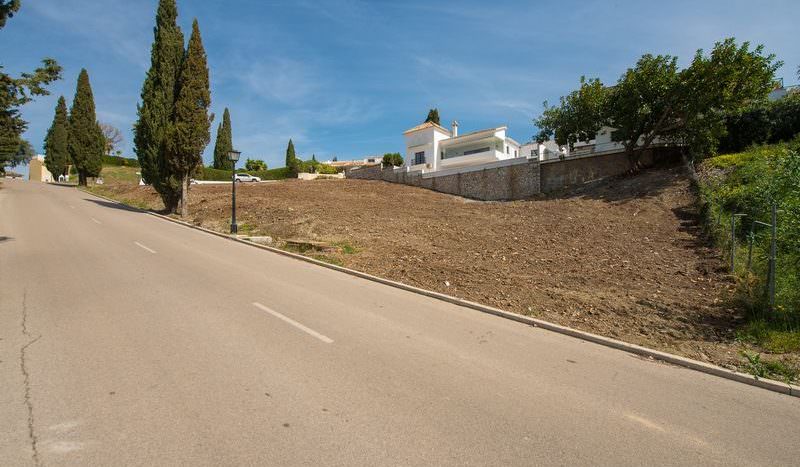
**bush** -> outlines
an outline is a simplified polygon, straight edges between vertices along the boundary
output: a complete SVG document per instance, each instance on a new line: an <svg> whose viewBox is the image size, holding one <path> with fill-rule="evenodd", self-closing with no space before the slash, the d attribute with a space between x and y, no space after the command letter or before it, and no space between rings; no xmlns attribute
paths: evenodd
<svg viewBox="0 0 800 467"><path fill-rule="evenodd" d="M200 171L196 176L197 180L214 181L230 181L233 175L232 171L224 170L220 169L216 169L212 167L203 167Z"/></svg>
<svg viewBox="0 0 800 467"><path fill-rule="evenodd" d="M262 160L255 159L255 160L248 158L245 165L245 169L249 171L266 171L268 168L266 163Z"/></svg>
<svg viewBox="0 0 800 467"><path fill-rule="evenodd" d="M338 172L337 168L330 165L324 164L319 164L316 169L318 174L329 175L337 174Z"/></svg>
<svg viewBox="0 0 800 467"><path fill-rule="evenodd" d="M138 167L140 166L138 160L135 158L125 158L118 156L112 156L104 155L102 158L102 164L109 166L121 166Z"/></svg>
<svg viewBox="0 0 800 467"><path fill-rule="evenodd" d="M400 153L385 153L382 160L383 165L388 166L393 166L398 167L403 165L404 160Z"/></svg>
<svg viewBox="0 0 800 467"><path fill-rule="evenodd" d="M792 140L796 135L800 134L800 93L795 92L777 101L757 103L738 113L727 115L725 121L726 135L719 140L719 152L724 153L742 151L751 146L766 143L773 144Z"/></svg>
<svg viewBox="0 0 800 467"><path fill-rule="evenodd" d="M740 296L753 318L768 321L779 329L800 331L800 189L800 140L793 143L754 147L743 153L720 156L707 160L702 167L721 170L722 174L704 180L701 190L706 203L710 230L720 248L729 250L733 241L741 246L737 271L739 279ZM749 233L754 221L770 223L773 202L778 206L776 279L776 310L767 314L766 285L770 237L770 228L757 226L754 231L752 272L746 271L746 259ZM729 223L732 213L747 214L740 222L735 238L731 238ZM717 219L724 219L718 226Z"/></svg>
<svg viewBox="0 0 800 467"><path fill-rule="evenodd" d="M292 173L290 168L283 167L281 168L257 171L253 171L244 169L237 169L236 173L246 173L260 178L263 180L280 180L290 178L292 178ZM203 167L200 172L196 177L198 180L213 181L230 181L232 177L232 171L221 170L208 167Z"/></svg>

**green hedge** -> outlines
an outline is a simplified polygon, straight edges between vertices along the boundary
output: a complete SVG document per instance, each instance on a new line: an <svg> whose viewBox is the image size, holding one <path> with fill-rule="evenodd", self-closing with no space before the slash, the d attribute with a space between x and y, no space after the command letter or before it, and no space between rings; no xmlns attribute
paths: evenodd
<svg viewBox="0 0 800 467"><path fill-rule="evenodd" d="M199 174L195 177L199 180L212 181L230 181L232 177L232 171L210 168L212 167L203 167Z"/></svg>
<svg viewBox="0 0 800 467"><path fill-rule="evenodd" d="M110 156L104 155L102 158L103 165L110 166L123 166L138 167L140 166L138 160L135 158L126 158L118 156Z"/></svg>
<svg viewBox="0 0 800 467"><path fill-rule="evenodd" d="M773 144L792 140L800 131L800 92L795 92L774 102L762 102L754 104L741 112L728 115L725 118L726 135L720 140L718 151L723 154L743 151L750 146L767 143Z"/></svg>
<svg viewBox="0 0 800 467"><path fill-rule="evenodd" d="M248 171L244 169L237 169L236 173L247 173L251 175L259 177L263 180L280 180L290 178L292 178L291 169L284 167L280 168L272 169L261 171ZM196 177L198 180L213 181L230 181L232 177L232 171L223 170L207 167L203 167L201 171Z"/></svg>

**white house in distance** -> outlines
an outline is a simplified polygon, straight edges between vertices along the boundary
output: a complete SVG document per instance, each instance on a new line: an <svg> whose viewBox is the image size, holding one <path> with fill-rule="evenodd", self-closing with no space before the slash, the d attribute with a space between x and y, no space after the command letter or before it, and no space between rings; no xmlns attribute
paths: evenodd
<svg viewBox="0 0 800 467"><path fill-rule="evenodd" d="M44 162L45 158L43 155L37 155L29 161L29 180L31 181L49 183L53 182L53 176L46 167Z"/></svg>
<svg viewBox="0 0 800 467"><path fill-rule="evenodd" d="M473 132L462 135L458 135L458 122L453 121L451 131L433 122L427 122L405 131L406 152L404 167L408 170L419 170L425 172L433 172L444 169L478 165L523 156L520 152L520 144L506 135L507 127L503 126Z"/></svg>

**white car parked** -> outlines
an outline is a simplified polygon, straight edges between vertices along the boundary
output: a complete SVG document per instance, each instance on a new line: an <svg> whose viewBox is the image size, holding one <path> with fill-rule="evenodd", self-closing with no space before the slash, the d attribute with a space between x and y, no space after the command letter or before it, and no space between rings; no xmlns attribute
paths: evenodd
<svg viewBox="0 0 800 467"><path fill-rule="evenodd" d="M261 179L258 177L250 175L246 173L236 173L233 179L237 182L261 182Z"/></svg>

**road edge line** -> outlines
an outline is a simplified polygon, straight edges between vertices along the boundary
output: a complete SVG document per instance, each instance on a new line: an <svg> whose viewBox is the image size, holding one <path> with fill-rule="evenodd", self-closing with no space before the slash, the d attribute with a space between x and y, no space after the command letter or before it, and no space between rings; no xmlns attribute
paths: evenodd
<svg viewBox="0 0 800 467"><path fill-rule="evenodd" d="M710 375L795 397L800 397L800 387L786 383L729 370L715 365L625 342L531 317L511 312L398 282L322 261L296 253L257 243L199 226L174 218L125 204L111 198L91 192L82 188L77 188L82 192L164 220L233 241L313 264L392 287L414 293L528 325L640 356L672 364Z"/></svg>

